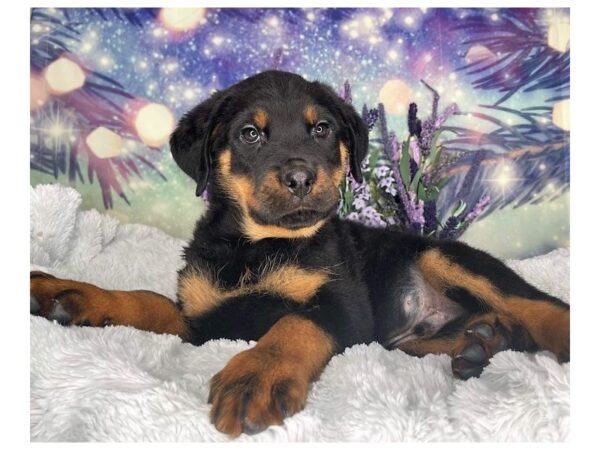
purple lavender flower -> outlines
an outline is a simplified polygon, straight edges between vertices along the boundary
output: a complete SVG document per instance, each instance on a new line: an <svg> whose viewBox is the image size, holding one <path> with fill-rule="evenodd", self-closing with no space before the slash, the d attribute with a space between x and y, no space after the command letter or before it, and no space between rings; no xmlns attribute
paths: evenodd
<svg viewBox="0 0 600 450"><path fill-rule="evenodd" d="M362 210L359 214L362 222L369 226L378 228L385 227L387 224L382 218L379 212L372 206L368 206Z"/></svg>
<svg viewBox="0 0 600 450"><path fill-rule="evenodd" d="M374 127L379 117L379 113L377 109L371 109L368 111L366 123L368 127L369 131L371 131Z"/></svg>
<svg viewBox="0 0 600 450"><path fill-rule="evenodd" d="M476 204L473 208L465 217L464 221L470 223L474 221L481 216L487 207L491 202L491 198L488 194L483 194L480 198Z"/></svg>
<svg viewBox="0 0 600 450"><path fill-rule="evenodd" d="M417 164L420 164L421 156L421 150L418 143L416 139L411 139L409 145L409 153L412 159L414 159Z"/></svg>
<svg viewBox="0 0 600 450"><path fill-rule="evenodd" d="M415 136L418 138L420 138L422 127L421 120L418 119L417 114L418 109L416 103L410 103L409 107L408 118L408 127L410 136Z"/></svg>
<svg viewBox="0 0 600 450"><path fill-rule="evenodd" d="M431 117L426 119L422 126L421 138L418 141L421 152L425 155L429 154L432 144L434 134L436 130L434 121Z"/></svg>
<svg viewBox="0 0 600 450"><path fill-rule="evenodd" d="M410 174L411 180L413 180L418 170L418 165L414 159L412 158L410 158L409 162Z"/></svg>
<svg viewBox="0 0 600 450"><path fill-rule="evenodd" d="M439 234L439 238L444 239L452 238L456 234L459 223L459 219L454 216L450 216L447 220Z"/></svg>
<svg viewBox="0 0 600 450"><path fill-rule="evenodd" d="M420 232L425 221L424 218L423 201L418 199L415 192L407 192L403 183L398 184L398 194L403 210L405 214L404 221L406 228L412 231L416 231Z"/></svg>
<svg viewBox="0 0 600 450"><path fill-rule="evenodd" d="M437 208L436 201L426 201L424 205L424 225L423 229L424 233L429 234L437 229Z"/></svg>
<svg viewBox="0 0 600 450"><path fill-rule="evenodd" d="M358 212L354 211L353 211L346 216L346 220L347 219L354 222L361 222L360 219Z"/></svg>
<svg viewBox="0 0 600 450"><path fill-rule="evenodd" d="M356 222L369 226L376 228L380 228L384 227L388 224L376 210L373 206L368 206L360 211L356 211L352 212L346 216L347 219Z"/></svg>
<svg viewBox="0 0 600 450"><path fill-rule="evenodd" d="M392 163L392 173L396 186L402 185L402 181L400 172L399 168L400 154L400 145L396 135L393 131L389 133L388 145L389 151L389 158Z"/></svg>
<svg viewBox="0 0 600 450"><path fill-rule="evenodd" d="M389 139L389 135L387 125L387 120L383 103L378 103L378 114L379 118L380 134L385 154L390 158Z"/></svg>
<svg viewBox="0 0 600 450"><path fill-rule="evenodd" d="M377 182L377 187L385 192L389 193L393 198L397 193L396 182L393 176L392 171L389 167L383 165L378 167L374 170L374 174L376 178Z"/></svg>
<svg viewBox="0 0 600 450"><path fill-rule="evenodd" d="M447 107L442 114L438 116L438 109L440 97L438 92L429 85L423 80L420 81L433 93L432 110L431 114L421 125L421 130L418 141L419 146L423 154L427 155L431 149L434 134L445 122L449 116L458 113L458 106L454 103ZM416 104L415 106L415 118L416 116Z"/></svg>
<svg viewBox="0 0 600 450"><path fill-rule="evenodd" d="M424 217L424 202L418 199L416 192L408 192L409 199L412 205L412 213L410 217L411 222L416 223L422 226L425 222Z"/></svg>
<svg viewBox="0 0 600 450"><path fill-rule="evenodd" d="M389 148L389 155L390 159L392 162L396 162L400 160L400 146L396 135L394 131L389 132L389 140L388 138Z"/></svg>

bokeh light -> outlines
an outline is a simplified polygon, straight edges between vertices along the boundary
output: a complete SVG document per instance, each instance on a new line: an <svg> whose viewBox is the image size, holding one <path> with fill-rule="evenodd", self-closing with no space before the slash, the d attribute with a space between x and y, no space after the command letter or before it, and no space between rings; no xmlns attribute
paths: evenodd
<svg viewBox="0 0 600 450"><path fill-rule="evenodd" d="M206 12L205 8L163 8L160 12L159 19L165 28L171 31L177 32L188 31L193 29L206 22L205 16Z"/></svg>
<svg viewBox="0 0 600 450"><path fill-rule="evenodd" d="M411 88L406 82L400 79L393 79L386 82L381 89L379 93L379 99L384 106L387 113L399 115L407 115L408 106L412 98Z"/></svg>
<svg viewBox="0 0 600 450"><path fill-rule="evenodd" d="M57 94L65 94L80 88L84 85L86 77L85 73L79 65L70 59L65 57L60 57L51 63L46 69L44 73L44 77L52 93Z"/></svg>
<svg viewBox="0 0 600 450"><path fill-rule="evenodd" d="M548 29L548 46L560 52L568 51L570 39L570 20L568 17L560 16L556 16L551 19Z"/></svg>
<svg viewBox="0 0 600 450"><path fill-rule="evenodd" d="M122 139L119 135L105 127L98 127L86 137L86 143L89 149L98 157L102 159L118 156L123 153L123 143Z"/></svg>
<svg viewBox="0 0 600 450"><path fill-rule="evenodd" d="M168 142L169 137L175 126L175 119L171 111L164 105L155 103L151 103L140 108L136 116L134 124L136 131L142 142L151 147L159 147Z"/></svg>
<svg viewBox="0 0 600 450"><path fill-rule="evenodd" d="M558 102L554 104L552 112L552 121L556 126L570 132L570 99L566 99Z"/></svg>

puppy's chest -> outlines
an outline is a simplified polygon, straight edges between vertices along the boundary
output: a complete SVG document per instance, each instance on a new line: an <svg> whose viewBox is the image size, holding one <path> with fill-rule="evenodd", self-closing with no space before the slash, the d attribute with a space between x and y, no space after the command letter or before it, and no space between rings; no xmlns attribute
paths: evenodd
<svg viewBox="0 0 600 450"><path fill-rule="evenodd" d="M197 317L205 314L217 308L222 304L235 298L268 295L279 297L284 301L289 301L301 304L308 303L332 277L332 271L322 268L312 268L304 266L296 261L280 258L276 256L259 260L245 260L239 256L229 261L218 264L208 264L190 265L181 273L178 282L178 298L181 303L183 314L189 317Z"/></svg>

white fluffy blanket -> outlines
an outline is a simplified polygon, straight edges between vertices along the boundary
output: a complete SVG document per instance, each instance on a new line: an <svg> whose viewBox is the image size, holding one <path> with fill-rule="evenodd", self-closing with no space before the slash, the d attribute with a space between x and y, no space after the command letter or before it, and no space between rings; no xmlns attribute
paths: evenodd
<svg viewBox="0 0 600 450"><path fill-rule="evenodd" d="M241 435L239 441L564 441L569 433L569 364L559 365L550 353L526 354L508 351L496 355L479 379L463 381L452 378L449 356L429 356L421 359L375 345L357 345L334 357L310 392L306 410L255 436ZM200 347L182 343L178 337L148 333L125 327L89 328L66 328L37 317L31 317L31 441L229 441L209 423L207 398L209 378L222 368L233 355L254 345L243 341L214 340ZM110 289L151 289L173 298L183 242L149 226L123 224L94 210L79 211L80 195L74 190L53 184L31 188L31 267L64 277L91 282ZM569 252L561 249L547 255L522 261L512 261L508 264L536 286L569 301Z"/></svg>

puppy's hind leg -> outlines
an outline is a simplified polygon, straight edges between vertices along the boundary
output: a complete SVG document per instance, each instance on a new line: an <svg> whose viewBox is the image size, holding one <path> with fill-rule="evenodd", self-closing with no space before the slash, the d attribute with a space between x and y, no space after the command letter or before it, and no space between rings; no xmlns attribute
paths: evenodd
<svg viewBox="0 0 600 450"><path fill-rule="evenodd" d="M449 298L459 302L463 299L467 299L468 304L461 304L473 313L494 312L519 325L540 349L552 351L562 363L570 360L570 308L568 304L533 287L500 261L483 252L467 246L459 242L447 242L443 241L423 252L419 257L417 264L425 280L435 289Z"/></svg>

